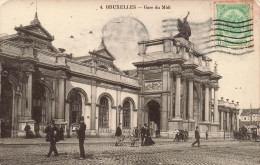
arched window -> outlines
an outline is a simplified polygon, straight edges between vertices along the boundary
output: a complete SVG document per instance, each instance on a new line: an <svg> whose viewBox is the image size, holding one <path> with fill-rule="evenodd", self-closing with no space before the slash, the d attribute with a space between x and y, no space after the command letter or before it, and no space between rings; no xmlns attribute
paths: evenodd
<svg viewBox="0 0 260 165"><path fill-rule="evenodd" d="M108 127L109 115L109 103L107 98L106 97L102 97L100 100L99 115L99 126L102 127Z"/></svg>
<svg viewBox="0 0 260 165"><path fill-rule="evenodd" d="M70 122L71 124L76 123L80 122L79 121L79 119L82 115L82 100L81 96L78 92L74 91L70 94Z"/></svg>
<svg viewBox="0 0 260 165"><path fill-rule="evenodd" d="M131 119L130 114L131 110L130 101L125 101L123 105L123 128L130 128L130 117Z"/></svg>

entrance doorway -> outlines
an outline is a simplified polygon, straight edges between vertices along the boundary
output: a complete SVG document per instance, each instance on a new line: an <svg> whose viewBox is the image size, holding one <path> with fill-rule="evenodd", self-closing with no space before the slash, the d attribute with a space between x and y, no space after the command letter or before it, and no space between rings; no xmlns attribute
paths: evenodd
<svg viewBox="0 0 260 165"><path fill-rule="evenodd" d="M151 131L151 136L159 136L160 130L160 105L157 101L153 100L152 100L148 102L146 106L147 106L148 110L148 120Z"/></svg>
<svg viewBox="0 0 260 165"><path fill-rule="evenodd" d="M7 78L3 78L2 80L1 97L1 106L0 110L1 118L1 137L4 138L11 137L12 129L12 117L13 99L13 94L12 85L8 79Z"/></svg>

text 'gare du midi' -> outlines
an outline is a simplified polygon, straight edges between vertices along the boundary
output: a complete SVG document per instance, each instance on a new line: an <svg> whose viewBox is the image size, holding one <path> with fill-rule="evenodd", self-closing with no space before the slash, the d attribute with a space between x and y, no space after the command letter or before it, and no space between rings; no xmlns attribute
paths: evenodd
<svg viewBox="0 0 260 165"><path fill-rule="evenodd" d="M115 57L106 49L103 39L98 49L90 52L88 56L72 57L51 45L54 38L41 24L36 13L35 17L28 26L15 27L17 34L0 37L1 105L1 137L20 137L25 136L24 127L27 122L33 130L37 130L42 135L47 122L54 119L58 125L64 125L68 135L74 135L73 128L78 123L78 119L83 116L87 126L86 135L91 136L114 136L117 124L122 123L124 135L128 135L134 127L142 127L144 123L149 123L154 131L159 131L161 137L171 137L174 130L179 129L194 131L196 126L199 126L201 133L209 131L209 135L213 137L222 136L223 130L236 130L238 122L237 117L239 110L237 103L217 99L218 81L221 77L217 72L217 67L211 72L210 67L211 59L199 53L194 44L183 38L175 38L171 37L139 42L139 54L145 57L139 62L133 63L136 70L122 71L113 64ZM161 45L161 49L156 52L147 53L145 48ZM153 58L145 58L146 54Z"/></svg>

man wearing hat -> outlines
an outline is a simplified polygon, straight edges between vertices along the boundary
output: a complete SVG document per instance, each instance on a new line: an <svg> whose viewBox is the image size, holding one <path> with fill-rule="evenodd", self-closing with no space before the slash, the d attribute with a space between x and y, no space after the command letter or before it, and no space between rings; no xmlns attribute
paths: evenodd
<svg viewBox="0 0 260 165"><path fill-rule="evenodd" d="M144 139L147 133L146 128L147 128L147 124L145 123L143 127L142 127L140 132L141 136L141 146L145 145L144 144Z"/></svg>
<svg viewBox="0 0 260 165"><path fill-rule="evenodd" d="M86 124L84 122L84 117L80 117L79 121L80 123L79 129L78 127L76 131L77 132L79 143L80 155L80 159L85 159L86 155L85 157L84 143L85 137Z"/></svg>
<svg viewBox="0 0 260 165"><path fill-rule="evenodd" d="M58 138L58 129L55 124L55 122L56 121L52 120L49 125L50 126L46 127L46 130L45 130L49 137L48 137L49 139L48 140L50 143L50 147L49 152L47 156L48 157L50 157L52 153L53 152L54 152L54 156L58 156L59 155L56 147L56 142L58 141L57 136Z"/></svg>
<svg viewBox="0 0 260 165"><path fill-rule="evenodd" d="M200 147L200 140L199 142L200 138L200 134L198 128L200 127L196 126L195 135L196 141L192 143L192 147L194 147L195 144L198 143L198 147Z"/></svg>

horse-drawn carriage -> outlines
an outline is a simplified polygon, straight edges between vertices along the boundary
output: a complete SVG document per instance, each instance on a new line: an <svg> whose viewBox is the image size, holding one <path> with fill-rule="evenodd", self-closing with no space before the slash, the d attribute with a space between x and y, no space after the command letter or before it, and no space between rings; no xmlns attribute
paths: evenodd
<svg viewBox="0 0 260 165"><path fill-rule="evenodd" d="M253 140L258 141L256 140L260 138L258 134L257 133L257 127L255 126L249 126L243 125L240 129L239 127L239 131L235 131L233 132L234 138L234 140Z"/></svg>

